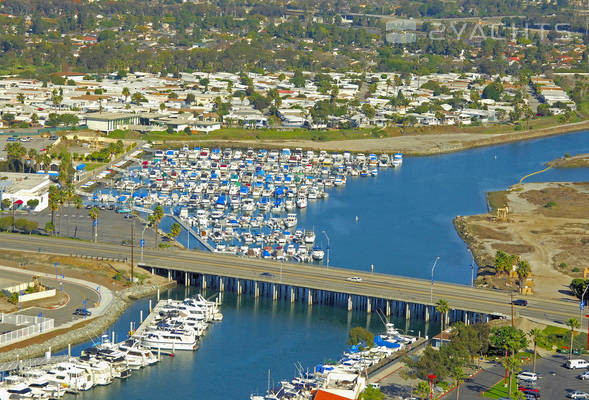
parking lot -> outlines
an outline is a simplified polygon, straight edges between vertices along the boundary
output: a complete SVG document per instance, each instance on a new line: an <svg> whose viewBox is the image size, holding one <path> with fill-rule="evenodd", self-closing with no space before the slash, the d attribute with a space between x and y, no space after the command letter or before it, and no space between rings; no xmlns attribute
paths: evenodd
<svg viewBox="0 0 589 400"><path fill-rule="evenodd" d="M39 136L30 136L30 141L21 141L20 138L26 138L27 134L19 137L19 141L27 150L33 148L39 152L55 142L57 140L52 140L48 138L42 138ZM7 144L12 142L10 138L12 135L0 135L0 161L4 161L7 160L7 153L5 150Z"/></svg>
<svg viewBox="0 0 589 400"><path fill-rule="evenodd" d="M554 400L561 399L566 399L569 393L576 390L589 393L589 380L581 380L576 377L587 370L585 369L570 370L563 366L568 359L567 355L558 354L544 357L537 360L536 372L539 374L539 380L534 384L530 385L539 389L540 399ZM482 372L473 378L466 381L462 386L460 392L460 398L464 400L482 399L482 393L487 391L493 386L503 379L505 371L501 365L496 365L489 369ZM444 397L446 399L454 399L456 394L453 392ZM533 366L529 365L522 368L531 370Z"/></svg>
<svg viewBox="0 0 589 400"><path fill-rule="evenodd" d="M64 207L55 213L54 223L56 232L60 232L60 236L69 237L85 240L92 240L92 221L89 216L89 209L83 207L79 209L73 207ZM123 241L130 242L131 236L131 223L134 219L126 218L124 214L117 213L113 210L105 209L99 209L100 213L97 226L97 238L99 242L103 242L122 245ZM138 246L142 233L147 247L154 248L154 233L152 229L148 229L143 232L144 224L135 218L134 234L135 240L135 245ZM39 213L33 213L22 215L26 218L37 222L40 228L44 227L46 223L51 221L51 211L47 209Z"/></svg>

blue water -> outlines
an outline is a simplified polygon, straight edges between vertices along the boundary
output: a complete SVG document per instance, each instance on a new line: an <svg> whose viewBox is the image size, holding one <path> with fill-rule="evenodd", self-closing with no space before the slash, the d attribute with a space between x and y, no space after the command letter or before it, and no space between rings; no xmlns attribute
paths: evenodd
<svg viewBox="0 0 589 400"><path fill-rule="evenodd" d="M319 243L327 244L323 231L330 237L330 264L344 267L369 269L373 263L375 271L429 278L434 259L439 256L435 279L470 284L471 272L471 259L466 247L454 231L452 220L455 216L486 212L485 195L487 191L503 189L518 182L524 175L544 168L544 163L567 153L576 154L589 152L589 130L585 132L430 157L406 158L401 168L382 171L377 178L350 178L344 188L331 190L328 201L318 201L308 207L299 218L304 227L315 227ZM239 300L234 296L226 295L223 305L224 320L211 329L196 353L184 353L132 376L129 380L98 389L78 397L89 399L151 399L174 398L217 399L247 399L251 392L262 392L266 386L267 370L271 369L273 381L292 377L295 373L295 361L310 369L315 364L329 358L337 358L345 348L347 332L351 326L367 326L376 332L384 329L376 317L354 312L350 317L345 310L314 305L310 311L302 304L273 303L263 299L257 302L247 296ZM555 169L532 177L527 181L576 181L589 180L589 169ZM129 321L138 319L139 309L147 310L147 299L135 303L112 328L121 336L129 330ZM411 321L410 329L424 333L424 323ZM183 288L170 292L171 297L181 297L185 295ZM435 332L437 327L430 324L428 333ZM395 321L404 329L406 321Z"/></svg>

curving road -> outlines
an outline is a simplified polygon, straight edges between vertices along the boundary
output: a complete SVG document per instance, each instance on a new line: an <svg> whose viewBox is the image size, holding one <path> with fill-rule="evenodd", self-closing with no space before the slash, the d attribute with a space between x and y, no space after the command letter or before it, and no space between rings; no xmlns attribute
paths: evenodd
<svg viewBox="0 0 589 400"><path fill-rule="evenodd" d="M268 282L392 300L431 305L441 298L448 301L452 309L472 311L487 314L502 314L507 315L511 314L510 293L495 290L476 288L458 284L435 282L430 300L431 281L427 280L330 267L328 268L302 264L295 264L201 252L170 249L156 251L145 249L143 263L137 248L135 254L135 261L142 265L180 271L223 276L264 282ZM62 255L79 255L95 257L130 258L130 248L117 245L35 236L22 237L22 235L0 234L0 249L50 253ZM525 307L515 307L515 312L527 317L542 321L562 323L571 317L579 317L578 302L570 298L542 298L533 296L528 298L529 305ZM361 277L362 282L350 282L345 279L351 276ZM261 276L266 271L274 276Z"/></svg>

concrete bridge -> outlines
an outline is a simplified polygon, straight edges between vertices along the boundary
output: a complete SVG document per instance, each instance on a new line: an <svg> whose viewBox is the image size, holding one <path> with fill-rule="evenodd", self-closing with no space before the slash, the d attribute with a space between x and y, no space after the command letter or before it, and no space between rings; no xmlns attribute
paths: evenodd
<svg viewBox="0 0 589 400"><path fill-rule="evenodd" d="M385 313L426 320L440 317L435 311L435 303L440 299L445 299L451 307L449 319L470 322L499 317L510 317L512 310L510 294L503 291L478 288L453 283L437 282L433 284L428 280L340 268L287 263L212 253L174 249L157 250L144 249L143 262L138 265L153 273L162 275L187 285L196 285L206 288L255 296L267 296L277 301L303 302L309 305L320 303L345 307L349 310L372 312L378 309ZM2 233L0 237L0 249L90 257L129 257L131 249L123 246L100 243L81 242L73 240ZM580 318L578 302L566 296L544 297L528 297L528 307L515 306L514 313L540 321L562 323L572 317ZM359 277L360 281L349 281L349 277Z"/></svg>

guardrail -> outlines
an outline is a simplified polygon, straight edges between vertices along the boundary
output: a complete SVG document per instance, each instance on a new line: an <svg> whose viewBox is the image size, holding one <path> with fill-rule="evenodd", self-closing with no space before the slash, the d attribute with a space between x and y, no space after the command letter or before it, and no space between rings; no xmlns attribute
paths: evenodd
<svg viewBox="0 0 589 400"><path fill-rule="evenodd" d="M60 356L52 356L51 358L43 357L30 359L16 360L9 362L4 363L0 363L0 372L6 372L15 371L19 369L33 368L49 364L60 363L58 362L68 361L69 357L68 355L64 355Z"/></svg>

